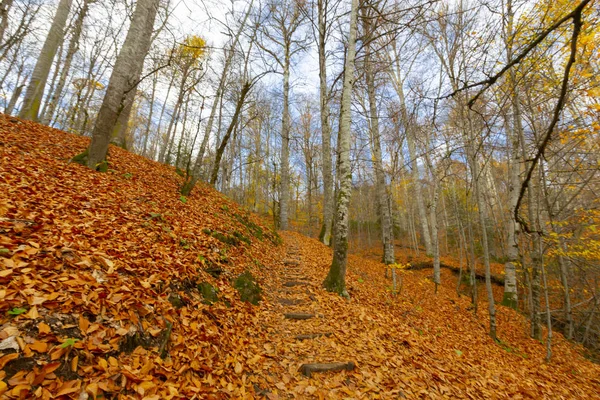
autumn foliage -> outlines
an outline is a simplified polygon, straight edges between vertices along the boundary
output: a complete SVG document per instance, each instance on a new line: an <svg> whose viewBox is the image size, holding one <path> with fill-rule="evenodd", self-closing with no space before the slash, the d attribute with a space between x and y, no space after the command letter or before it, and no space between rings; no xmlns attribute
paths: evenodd
<svg viewBox="0 0 600 400"><path fill-rule="evenodd" d="M262 220L207 186L198 185L189 198L177 194L182 178L171 168L111 146L108 173L97 173L68 160L87 145L88 139L17 119L0 116L0 392L2 398L96 398L184 399L199 398L293 398L594 398L600 391L600 368L582 357L582 348L555 336L552 363L544 363L544 345L528 337L528 321L512 309L498 308L499 344L488 337L485 313L474 315L469 298L455 293L456 277L448 269L442 269L442 286L435 296L429 270L400 271L400 294L392 297L382 264L369 258L351 256L347 282L350 302L320 288L331 262L331 250L315 240L284 231L279 238ZM256 306L243 301L231 282L247 271L258 280L263 300ZM304 362L353 361L355 370L305 376L297 371ZM299 287L287 287L289 268L284 262L291 247L297 247ZM284 320L284 311L309 311L317 317L304 321ZM217 301L207 301L200 282L216 288ZM311 340L296 341L296 334L329 333Z"/></svg>

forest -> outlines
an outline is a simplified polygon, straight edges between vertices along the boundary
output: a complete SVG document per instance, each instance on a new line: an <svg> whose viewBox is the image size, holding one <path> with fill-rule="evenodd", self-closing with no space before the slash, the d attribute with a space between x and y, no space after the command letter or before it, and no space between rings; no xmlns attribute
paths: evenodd
<svg viewBox="0 0 600 400"><path fill-rule="evenodd" d="M598 396L600 348L600 3L596 0L236 0L223 3L212 0L0 0L0 195L0 398L6 398L378 398L577 398Z"/></svg>

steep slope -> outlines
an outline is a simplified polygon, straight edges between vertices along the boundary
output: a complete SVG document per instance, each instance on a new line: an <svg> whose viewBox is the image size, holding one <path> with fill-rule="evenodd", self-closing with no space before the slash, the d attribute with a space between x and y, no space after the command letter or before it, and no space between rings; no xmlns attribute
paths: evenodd
<svg viewBox="0 0 600 400"><path fill-rule="evenodd" d="M241 301L230 281L247 269L261 280L265 277L264 266L280 258L279 237L256 218L211 188L200 186L189 199L180 198L176 189L181 179L172 169L111 146L110 171L104 174L93 172L77 164L68 164L69 158L87 146L88 139L21 120L0 116L0 339L8 348L0 352L0 390L8 398L39 397L61 394L77 397L84 388L92 396L97 393L135 395L161 393L159 397L190 397L205 390L218 392L222 384L211 386L200 381L212 371L226 388L244 388L243 376L235 373L231 357L240 357L250 336L257 336L257 308ZM209 307L196 285L203 282L215 285L222 300ZM168 357L163 360L158 355L160 344L166 344Z"/></svg>
<svg viewBox="0 0 600 400"><path fill-rule="evenodd" d="M443 285L436 296L427 270L401 272L401 295L392 297L380 263L351 255L348 282L350 302L320 289L331 260L331 250L314 240L289 231L281 234L284 243L258 219L209 187L201 186L188 199L181 199L176 191L181 179L173 169L112 147L109 173L96 173L67 161L87 144L88 139L0 115L0 392L3 398L133 398L162 399L219 398L595 398L600 391L600 368L581 357L581 349L556 336L553 362L544 364L544 345L528 338L526 321L511 309L498 309L500 345L488 339L485 313L474 316L467 297L456 298L451 271L442 270ZM263 290L263 300L257 307L243 302L231 282L246 270L256 277ZM299 371L304 364L340 362L344 370L305 376ZM217 286L219 301L211 302L211 287Z"/></svg>

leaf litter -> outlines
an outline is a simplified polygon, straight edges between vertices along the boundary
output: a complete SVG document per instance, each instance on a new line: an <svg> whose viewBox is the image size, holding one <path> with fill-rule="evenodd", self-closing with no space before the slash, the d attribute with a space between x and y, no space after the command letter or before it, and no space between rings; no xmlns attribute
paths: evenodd
<svg viewBox="0 0 600 400"><path fill-rule="evenodd" d="M474 316L467 296L456 297L452 272L442 269L442 287L436 296L427 270L401 271L402 293L393 297L381 263L356 255L350 257L347 282L351 298L349 302L320 288L331 261L331 251L316 240L285 231L282 246L264 222L209 187L200 184L184 203L176 191L182 180L173 169L111 146L109 173L99 174L67 161L86 146L89 139L28 122L0 116L0 341L0 392L2 398L72 398L76 399L121 398L157 399L234 398L592 398L600 392L600 368L582 357L582 349L555 335L553 362L544 364L544 345L528 337L526 318L511 310L499 308L498 327L504 347L488 338L485 313ZM256 306L241 301L231 281L248 270L262 287L263 300ZM354 370L304 376L298 371L304 363L352 362ZM208 283L217 289L219 302L206 302L196 285ZM285 320L284 313L314 313L308 320ZM312 335L310 340L296 340L297 335ZM285 287L291 281L305 283Z"/></svg>

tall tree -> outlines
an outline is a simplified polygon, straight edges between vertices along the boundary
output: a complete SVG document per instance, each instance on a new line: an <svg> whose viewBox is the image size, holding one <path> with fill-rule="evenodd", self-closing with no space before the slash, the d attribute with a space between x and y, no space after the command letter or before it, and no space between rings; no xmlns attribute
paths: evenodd
<svg viewBox="0 0 600 400"><path fill-rule="evenodd" d="M293 56L304 49L306 40L302 38L297 38L297 33L305 17L304 2L300 0L273 0L268 5L268 11L267 20L259 30L260 39L257 43L262 50L272 57L283 77L282 88L282 98L281 147L281 165L279 229L288 230L288 220L290 188L289 154L290 132L290 114L289 110L290 100L290 69Z"/></svg>
<svg viewBox="0 0 600 400"><path fill-rule="evenodd" d="M116 60L102 104L93 130L91 143L85 152L75 157L74 161L82 163L93 169L103 169L106 165L106 158L111 137L119 116L125 108L132 109L127 103L133 101L131 93L135 91L140 79L143 68L144 60L150 48L154 23L160 0L138 0L126 38Z"/></svg>
<svg viewBox="0 0 600 400"><path fill-rule="evenodd" d="M392 234L392 223L391 214L389 206L389 199L383 166L379 122L379 117L377 108L376 85L375 79L377 74L373 67L375 62L372 47L374 38L376 34L376 30L372 22L375 15L380 12L374 8L376 4L370 4L370 7L363 7L362 12L362 20L365 42L364 49L365 53L364 64L365 83L366 83L369 107L369 130L371 142L373 164L381 224L381 235L383 247L383 260L386 265L395 264L394 245ZM395 269L391 272L395 275Z"/></svg>
<svg viewBox="0 0 600 400"><path fill-rule="evenodd" d="M62 42L64 37L64 30L71 6L73 0L60 0L50 29L40 53L30 79L19 115L20 118L36 121L38 120L38 115L43 97L46 84L52 64L59 46Z"/></svg>
<svg viewBox="0 0 600 400"><path fill-rule="evenodd" d="M358 10L358 0L352 0L350 15L350 20L343 82L338 139L338 164L339 188L336 198L336 208L333 256L332 263L328 274L323 283L325 289L339 294L344 297L349 297L345 283L347 263L349 217L348 209L352 188L352 174L350 160L351 134L351 99L353 86L355 79L354 75L355 65Z"/></svg>
<svg viewBox="0 0 600 400"><path fill-rule="evenodd" d="M44 114L41 119L42 124L49 124L53 118L58 105L58 101L61 96L64 89L73 59L79 48L79 43L83 28L83 24L86 16L89 10L89 6L98 0L83 0L83 2L73 26L73 31L63 65L60 69L60 77L57 85L50 97L46 110L42 112Z"/></svg>

